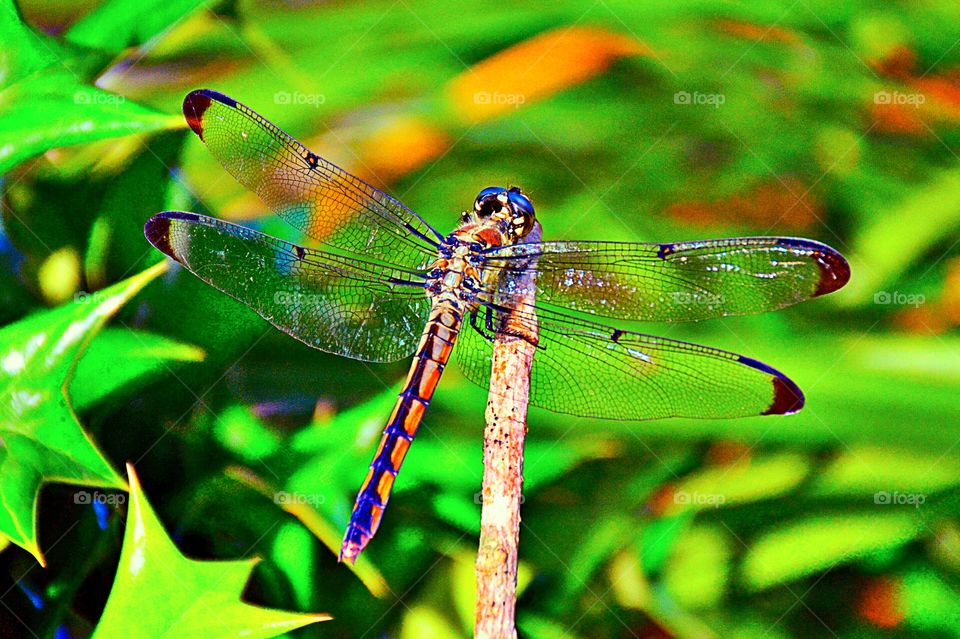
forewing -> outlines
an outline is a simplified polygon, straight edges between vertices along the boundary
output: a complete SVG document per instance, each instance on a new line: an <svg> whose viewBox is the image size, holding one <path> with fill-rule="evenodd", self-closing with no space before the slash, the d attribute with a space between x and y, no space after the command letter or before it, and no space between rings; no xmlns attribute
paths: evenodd
<svg viewBox="0 0 960 639"><path fill-rule="evenodd" d="M837 290L849 280L850 269L842 255L827 245L811 240L774 237L753 237L662 244L576 241L562 241L512 245L487 251L485 255L487 266L512 271L535 269L536 303L612 318L655 321L691 321L733 315L748 315L778 309Z"/></svg>
<svg viewBox="0 0 960 639"><path fill-rule="evenodd" d="M394 361L408 356L415 350L429 311L429 302L424 291L424 278L421 274L301 247L240 226L192 213L164 212L150 218L145 227L145 234L151 243L207 283L242 302L278 328L314 348L360 360L376 362Z"/></svg>
<svg viewBox="0 0 960 639"><path fill-rule="evenodd" d="M228 172L247 188L255 193L282 218L315 239L358 255L408 268L422 268L435 257L440 235L415 213L395 199L311 152L304 146L248 107L226 96L210 90L199 90L188 94L183 103L183 111L189 125Z"/></svg>

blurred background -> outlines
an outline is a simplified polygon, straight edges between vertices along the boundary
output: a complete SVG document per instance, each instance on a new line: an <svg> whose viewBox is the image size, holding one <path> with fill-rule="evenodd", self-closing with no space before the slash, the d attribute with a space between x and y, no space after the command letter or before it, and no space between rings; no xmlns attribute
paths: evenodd
<svg viewBox="0 0 960 639"><path fill-rule="evenodd" d="M15 328L52 308L76 302L161 260L141 234L145 219L165 208L211 214L290 239L297 235L229 176L185 126L179 104L191 89L209 87L241 100L333 162L389 191L442 231L451 230L482 186L520 184L536 204L546 238L667 241L756 234L811 237L830 244L850 258L853 280L840 292L778 313L684 325L642 325L642 331L738 351L786 371L807 393L800 415L723 421L599 422L531 410L526 454L518 625L522 637L754 638L960 637L960 114L960 4L948 1L902 2L522 2L494 8L487 3L398 0L385 2L25 0L0 9L0 162L2 197L0 321ZM133 460L146 493L177 548L192 559L260 558L243 596L259 606L331 613L335 620L293 632L296 637L454 637L471 635L485 395L450 366L397 482L383 526L354 573L336 562L339 539L407 364L368 365L310 350L180 269L172 268L137 295L90 343L66 386L80 422L114 470ZM119 562L126 506L93 509L52 476L40 495L38 534L47 567L13 543L0 554L0 636L88 637L101 614Z"/></svg>

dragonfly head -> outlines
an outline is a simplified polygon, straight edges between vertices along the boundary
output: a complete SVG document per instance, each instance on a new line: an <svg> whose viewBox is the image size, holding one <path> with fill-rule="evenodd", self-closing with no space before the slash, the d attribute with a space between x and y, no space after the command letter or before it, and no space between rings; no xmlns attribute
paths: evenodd
<svg viewBox="0 0 960 639"><path fill-rule="evenodd" d="M526 236L532 229L536 220L534 208L528 197L524 195L519 187L512 187L508 189L501 187L487 187L480 192L475 200L474 209L477 217L484 219L499 214L506 218L510 225L511 233L517 238Z"/></svg>

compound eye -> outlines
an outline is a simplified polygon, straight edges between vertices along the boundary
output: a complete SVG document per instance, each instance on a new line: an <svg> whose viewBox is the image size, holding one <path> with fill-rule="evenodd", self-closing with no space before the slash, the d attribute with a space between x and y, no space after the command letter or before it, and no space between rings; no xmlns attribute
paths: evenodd
<svg viewBox="0 0 960 639"><path fill-rule="evenodd" d="M499 187L487 187L480 192L475 202L475 210L481 218L485 218L501 210L505 202L500 199L506 193L506 189Z"/></svg>
<svg viewBox="0 0 960 639"><path fill-rule="evenodd" d="M508 194L509 200L516 211L531 216L535 215L534 208L530 200L518 190L511 189Z"/></svg>
<svg viewBox="0 0 960 639"><path fill-rule="evenodd" d="M494 186L488 187L480 191L475 201L475 210L480 211L485 201L493 199L494 201L498 195L506 191L503 187Z"/></svg>

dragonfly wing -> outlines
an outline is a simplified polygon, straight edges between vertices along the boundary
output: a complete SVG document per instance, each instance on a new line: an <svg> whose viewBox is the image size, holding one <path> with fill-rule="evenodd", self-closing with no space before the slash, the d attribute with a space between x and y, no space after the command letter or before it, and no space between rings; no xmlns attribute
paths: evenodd
<svg viewBox="0 0 960 639"><path fill-rule="evenodd" d="M207 283L242 302L278 328L314 348L360 360L377 362L394 361L408 356L415 350L429 313L429 301L424 292L424 278L422 274L298 246L240 226L197 214L171 211L155 215L145 225L145 234L151 243Z"/></svg>
<svg viewBox="0 0 960 639"><path fill-rule="evenodd" d="M601 316L631 320L678 321L700 320L731 315L746 315L778 309L840 289L849 279L850 269L842 255L827 245L812 240L775 237L751 237L663 244L577 241L562 241L511 245L486 252L487 265L512 271L535 268L537 306L544 304Z"/></svg>
<svg viewBox="0 0 960 639"><path fill-rule="evenodd" d="M208 90L198 90L187 95L183 104L183 111L189 125L228 172L247 188L255 193L281 217L314 239L359 255L409 268L422 268L435 257L440 235L418 215L395 199L320 157L248 107L222 94Z"/></svg>
<svg viewBox="0 0 960 639"><path fill-rule="evenodd" d="M586 417L626 420L656 419L669 417L728 418L770 414L788 414L801 410L804 400L802 392L788 377L761 362L726 351L609 327L545 309L510 311L495 304L488 304L476 311L461 331L454 354L466 377L485 388L489 383L493 336L502 328L509 313L517 313L524 323L536 321L540 330L530 378L530 403L552 411Z"/></svg>

